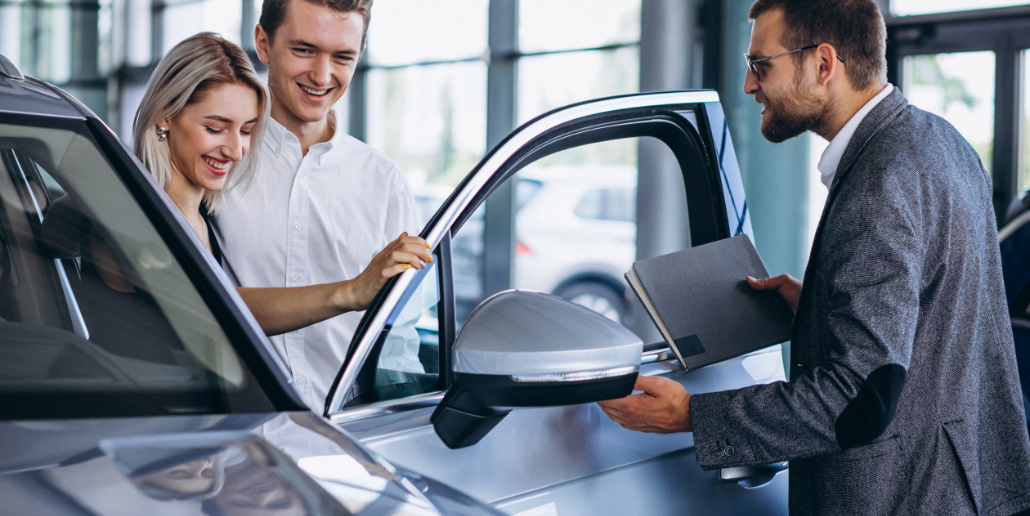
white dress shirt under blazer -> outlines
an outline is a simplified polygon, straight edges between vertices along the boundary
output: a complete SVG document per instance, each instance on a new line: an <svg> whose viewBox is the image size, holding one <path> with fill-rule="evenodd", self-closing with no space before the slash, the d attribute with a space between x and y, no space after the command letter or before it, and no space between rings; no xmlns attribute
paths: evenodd
<svg viewBox="0 0 1030 516"><path fill-rule="evenodd" d="M882 91L865 104L845 125L831 141L821 157L817 167L821 173L821 182L829 189L836 174L837 169L845 151L859 126L869 113L894 90L894 85L888 84Z"/></svg>
<svg viewBox="0 0 1030 516"><path fill-rule="evenodd" d="M356 277L378 252L404 232L417 236L419 227L411 189L396 164L372 148L337 129L329 141L311 146L306 157L295 135L271 118L260 154L259 169L248 188L230 192L216 218L229 275L243 287L292 287L336 282ZM305 402L320 414L328 392L342 363L363 312L352 312L270 339L291 372ZM417 361L417 339L410 370L422 370ZM330 112L330 125L335 129L335 113Z"/></svg>

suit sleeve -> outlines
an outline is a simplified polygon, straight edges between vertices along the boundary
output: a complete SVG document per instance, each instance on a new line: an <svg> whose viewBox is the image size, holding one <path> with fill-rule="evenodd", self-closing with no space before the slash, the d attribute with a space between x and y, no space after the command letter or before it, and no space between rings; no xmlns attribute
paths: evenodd
<svg viewBox="0 0 1030 516"><path fill-rule="evenodd" d="M919 202L911 180L884 170L860 170L857 166L848 173L863 178L843 183L824 224L818 259L819 276L830 284L806 285L828 319L810 323L829 330L821 332L819 345L830 352L821 364L800 364L789 382L752 386L741 390L693 395L690 408L698 464L704 469L788 461L864 445L879 437L891 422L909 366L919 313L923 257L923 243Z"/></svg>

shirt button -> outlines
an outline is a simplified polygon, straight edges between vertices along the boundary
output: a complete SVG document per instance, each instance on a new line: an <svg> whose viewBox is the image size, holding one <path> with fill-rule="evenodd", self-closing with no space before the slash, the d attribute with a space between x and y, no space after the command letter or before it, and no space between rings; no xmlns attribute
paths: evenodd
<svg viewBox="0 0 1030 516"><path fill-rule="evenodd" d="M281 148L276 148L275 151L276 154L280 154L281 152Z"/></svg>
<svg viewBox="0 0 1030 516"><path fill-rule="evenodd" d="M295 275L292 277L292 281L295 282L295 283L300 281L300 279L301 279L299 275Z"/></svg>
<svg viewBox="0 0 1030 516"><path fill-rule="evenodd" d="M304 386L308 383L307 382L306 378L302 377L298 380L300 384L300 385Z"/></svg>
<svg viewBox="0 0 1030 516"><path fill-rule="evenodd" d="M299 231L300 230L302 229L302 225L298 223L294 225L294 229Z"/></svg>
<svg viewBox="0 0 1030 516"><path fill-rule="evenodd" d="M324 157L319 157L318 160L319 165L321 165L323 163L324 159Z"/></svg>

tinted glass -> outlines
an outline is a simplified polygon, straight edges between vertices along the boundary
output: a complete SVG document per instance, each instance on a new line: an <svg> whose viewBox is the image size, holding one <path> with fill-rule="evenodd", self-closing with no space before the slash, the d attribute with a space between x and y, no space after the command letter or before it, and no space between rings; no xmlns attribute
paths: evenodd
<svg viewBox="0 0 1030 516"><path fill-rule="evenodd" d="M90 138L72 131L0 124L0 373L0 417L88 417L271 410L271 405L235 352L219 324L166 245Z"/></svg>
<svg viewBox="0 0 1030 516"><path fill-rule="evenodd" d="M418 286L409 290L410 296L398 306L391 315L381 337L381 348L375 372L373 393L361 393L359 402L368 402L389 400L443 389L440 372L441 365L439 320L440 308L438 259L419 272L414 284Z"/></svg>

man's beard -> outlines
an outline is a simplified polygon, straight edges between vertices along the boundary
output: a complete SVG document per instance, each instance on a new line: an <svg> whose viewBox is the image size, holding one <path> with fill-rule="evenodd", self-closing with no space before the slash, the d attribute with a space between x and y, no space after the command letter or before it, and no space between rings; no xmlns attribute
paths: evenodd
<svg viewBox="0 0 1030 516"><path fill-rule="evenodd" d="M816 131L826 120L827 110L826 106L820 104L811 92L803 84L803 77L799 74L789 89L782 93L782 100L776 101L766 98L765 104L769 111L769 118L761 124L761 133L769 141L773 143L780 143L800 135L807 131Z"/></svg>

